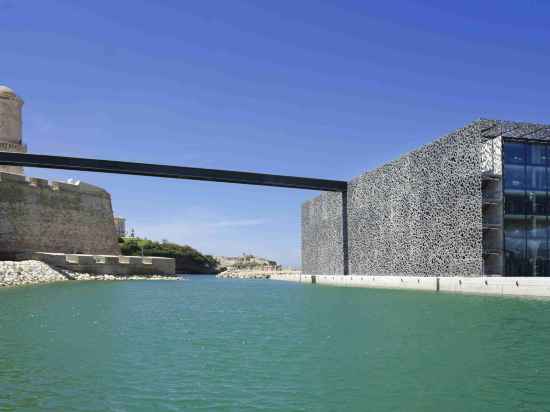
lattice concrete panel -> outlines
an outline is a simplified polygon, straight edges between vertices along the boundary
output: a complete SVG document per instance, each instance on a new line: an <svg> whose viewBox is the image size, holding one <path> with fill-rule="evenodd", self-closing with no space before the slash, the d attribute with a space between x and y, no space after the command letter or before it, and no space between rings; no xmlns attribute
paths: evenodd
<svg viewBox="0 0 550 412"><path fill-rule="evenodd" d="M344 266L343 247L342 214L342 195L338 193L323 193L322 195L302 205L302 272L310 274L342 275Z"/></svg>
<svg viewBox="0 0 550 412"><path fill-rule="evenodd" d="M495 123L487 120L475 122L445 137L351 181L348 186L348 248L350 274L362 275L455 276L480 276L482 272L482 199L481 184L482 162L482 131ZM309 274L343 274L341 196L337 194L325 194L304 204L302 212L302 252L303 272Z"/></svg>
<svg viewBox="0 0 550 412"><path fill-rule="evenodd" d="M349 185L348 193L350 274L402 275L415 276L480 276L482 272L482 204L481 181L481 134L480 124L476 122L380 168L352 180Z"/></svg>

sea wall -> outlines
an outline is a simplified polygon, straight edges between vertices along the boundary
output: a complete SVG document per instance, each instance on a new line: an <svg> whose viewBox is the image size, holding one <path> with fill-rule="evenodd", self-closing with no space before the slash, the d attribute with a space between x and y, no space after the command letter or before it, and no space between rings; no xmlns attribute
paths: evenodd
<svg viewBox="0 0 550 412"><path fill-rule="evenodd" d="M485 122L477 121L379 168L353 179L348 185L346 208L347 223L343 218L342 195L326 193L304 204L302 210L302 266L305 274L320 275L344 275L344 257L347 251L350 275L435 276L481 276L483 267L482 248L482 183L481 134ZM347 240L342 236L347 225Z"/></svg>
<svg viewBox="0 0 550 412"><path fill-rule="evenodd" d="M439 277L391 276L358 276L352 275L348 276L338 275L330 276L324 275L320 276L312 275L274 275L269 278L275 280L327 286L348 287L383 289L396 289L480 295L508 296L542 298L550 298L550 278L538 277L452 277L445 276Z"/></svg>
<svg viewBox="0 0 550 412"><path fill-rule="evenodd" d="M21 254L17 257L27 260L41 261L55 268L68 270L73 272L99 275L108 274L116 276L142 276L151 275L176 276L176 270L175 259L158 257L120 256L92 255L52 253L47 253L35 252L27 254Z"/></svg>
<svg viewBox="0 0 550 412"><path fill-rule="evenodd" d="M14 257L16 253L41 251L67 253L81 253L115 255L120 254L113 216L110 194L102 189L85 183L73 184L56 182L4 173L0 173L0 251L3 259Z"/></svg>

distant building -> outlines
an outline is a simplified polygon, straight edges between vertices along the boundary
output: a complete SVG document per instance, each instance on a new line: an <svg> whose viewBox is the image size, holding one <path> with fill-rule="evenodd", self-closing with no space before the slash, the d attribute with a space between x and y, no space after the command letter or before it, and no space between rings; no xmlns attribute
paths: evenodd
<svg viewBox="0 0 550 412"><path fill-rule="evenodd" d="M220 256L215 256L215 258L218 262L220 267L224 267L228 269L249 269L253 270L257 269L268 270L277 270L281 268L275 261L270 260L252 255L242 254L244 255L236 257Z"/></svg>
<svg viewBox="0 0 550 412"><path fill-rule="evenodd" d="M126 219L121 217L114 217L114 222L116 230L118 237L126 237L127 233L126 230Z"/></svg>

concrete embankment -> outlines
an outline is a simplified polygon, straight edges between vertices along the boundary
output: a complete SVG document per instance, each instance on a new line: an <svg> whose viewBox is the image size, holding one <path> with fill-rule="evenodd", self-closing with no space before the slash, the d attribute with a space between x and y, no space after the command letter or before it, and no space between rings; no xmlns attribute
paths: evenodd
<svg viewBox="0 0 550 412"><path fill-rule="evenodd" d="M52 267L78 273L87 273L93 275L102 275L106 273L122 276L131 276L135 275L144 276L157 275L170 276L174 276L176 272L175 259L169 258L153 257L121 256L73 254L32 252L19 254L17 260L34 260L43 262Z"/></svg>
<svg viewBox="0 0 550 412"><path fill-rule="evenodd" d="M72 280L135 280L148 279L152 280L165 279L175 280L176 276L162 276L156 275L140 276L105 274L97 274L79 273L53 267L42 262L29 260L30 261L20 261L16 262L10 261L6 261L0 262L0 287L20 286L25 285L58 282Z"/></svg>
<svg viewBox="0 0 550 412"><path fill-rule="evenodd" d="M389 289L401 289L470 294L479 294L509 296L538 297L550 297L550 278L524 277L431 277L389 276L336 276L324 275L320 276L300 274L296 275L280 274L272 274L269 279L283 281L290 281L304 283L312 283L321 285Z"/></svg>

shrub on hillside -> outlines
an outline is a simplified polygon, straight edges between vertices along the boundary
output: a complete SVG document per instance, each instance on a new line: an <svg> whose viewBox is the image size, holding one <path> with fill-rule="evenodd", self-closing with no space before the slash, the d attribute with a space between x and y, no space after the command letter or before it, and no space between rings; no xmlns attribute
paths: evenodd
<svg viewBox="0 0 550 412"><path fill-rule="evenodd" d="M206 268L213 269L217 268L218 264L217 260L212 256L202 254L193 248L187 245L180 245L166 241L160 242L138 238L120 238L120 247L123 255L134 256L149 256L173 258L179 261L185 261Z"/></svg>

